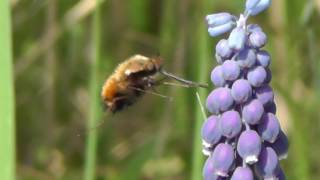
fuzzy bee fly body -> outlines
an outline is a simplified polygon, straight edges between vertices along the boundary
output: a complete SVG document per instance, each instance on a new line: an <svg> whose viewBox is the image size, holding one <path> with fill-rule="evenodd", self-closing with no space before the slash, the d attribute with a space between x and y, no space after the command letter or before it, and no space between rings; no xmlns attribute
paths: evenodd
<svg viewBox="0 0 320 180"><path fill-rule="evenodd" d="M157 80L154 76L158 73L162 74L166 77L172 78L189 86L190 87L194 86L198 87L206 87L206 84L200 84L177 77L167 72L162 69L163 62L161 58L151 58L141 55L134 55L123 62L117 66L113 74L109 76L103 85L101 95L103 102L107 109L114 113L119 111L126 107L131 105L136 102L138 98L142 95L149 89L157 85L159 85L161 80Z"/></svg>

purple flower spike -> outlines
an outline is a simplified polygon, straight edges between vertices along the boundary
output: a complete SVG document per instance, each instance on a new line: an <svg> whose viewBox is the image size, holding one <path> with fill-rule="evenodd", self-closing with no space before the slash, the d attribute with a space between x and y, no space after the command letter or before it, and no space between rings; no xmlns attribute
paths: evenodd
<svg viewBox="0 0 320 180"><path fill-rule="evenodd" d="M234 172L231 178L231 180L254 180L254 177L251 169L247 167L237 167Z"/></svg>
<svg viewBox="0 0 320 180"><path fill-rule="evenodd" d="M262 121L258 126L258 131L262 139L271 143L273 143L276 139L280 131L280 125L278 121L278 120L274 114L270 113L265 113L262 117Z"/></svg>
<svg viewBox="0 0 320 180"><path fill-rule="evenodd" d="M267 179L272 178L276 179L276 177L279 167L279 163L277 155L274 150L270 147L263 147L259 156L259 160L255 165L257 172L261 177Z"/></svg>
<svg viewBox="0 0 320 180"><path fill-rule="evenodd" d="M229 42L225 39L221 39L223 40L220 40L216 46L216 50L217 56L218 54L221 58L226 59L232 58L230 57L233 55L233 51L229 48L228 43Z"/></svg>
<svg viewBox="0 0 320 180"><path fill-rule="evenodd" d="M251 68L256 62L256 54L254 50L252 49L246 48L242 50L241 50L238 55L237 58L237 63L238 63L240 67L245 68Z"/></svg>
<svg viewBox="0 0 320 180"><path fill-rule="evenodd" d="M234 101L231 95L231 93L230 89L220 87L211 92L207 99L207 103L206 104L207 108L211 113L216 114L221 113L219 112L224 112L232 108Z"/></svg>
<svg viewBox="0 0 320 180"><path fill-rule="evenodd" d="M267 77L267 73L265 69L261 66L258 66L254 68L249 70L248 75L247 73L247 78L250 84L255 87L259 87L263 85L265 82Z"/></svg>
<svg viewBox="0 0 320 180"><path fill-rule="evenodd" d="M251 101L244 106L242 112L242 117L245 122L249 124L254 125L259 123L262 116L264 112L264 108L262 104L259 100L255 99Z"/></svg>
<svg viewBox="0 0 320 180"><path fill-rule="evenodd" d="M201 132L202 133L203 145L206 147L210 147L219 142L219 141L221 137L221 133L218 126L219 122L219 118L217 116L211 115L213 116L210 116L204 124L203 124Z"/></svg>
<svg viewBox="0 0 320 180"><path fill-rule="evenodd" d="M257 55L257 64L262 66L266 68L267 67L270 65L271 59L270 55L267 51L263 50L262 50L258 52Z"/></svg>
<svg viewBox="0 0 320 180"><path fill-rule="evenodd" d="M287 157L289 145L289 142L287 136L283 133L285 132L281 131L280 132L275 142L269 145L274 149L274 150L278 156L279 160L286 159Z"/></svg>
<svg viewBox="0 0 320 180"><path fill-rule="evenodd" d="M256 163L258 161L258 157L261 150L261 141L260 137L255 130L247 130L243 132L242 132L239 138L237 146L237 151L239 154L243 159L245 163L252 164Z"/></svg>
<svg viewBox="0 0 320 180"><path fill-rule="evenodd" d="M253 31L249 36L249 43L251 47L256 48L262 48L267 42L267 37L263 31Z"/></svg>
<svg viewBox="0 0 320 180"><path fill-rule="evenodd" d="M224 177L228 177L228 173L230 170L234 162L234 151L232 146L228 144L226 144L220 143L222 144L218 144L214 151L212 155L213 163L213 168L215 172L216 175Z"/></svg>
<svg viewBox="0 0 320 180"><path fill-rule="evenodd" d="M220 13L219 13L207 15L205 19L206 19L208 27L210 27L219 26L230 22L235 20L235 17L228 13L224 12Z"/></svg>
<svg viewBox="0 0 320 180"><path fill-rule="evenodd" d="M232 86L231 90L231 94L235 101L235 102L240 103L244 103L248 101L251 98L252 94L252 89L248 81L244 79L240 79L236 81L235 81Z"/></svg>
<svg viewBox="0 0 320 180"><path fill-rule="evenodd" d="M221 25L213 27L209 27L208 30L209 35L213 37L218 36L227 32L231 30L235 25L233 22L231 22Z"/></svg>
<svg viewBox="0 0 320 180"><path fill-rule="evenodd" d="M240 74L240 68L237 63L233 60L229 60L225 61L222 65L222 71L224 79L231 81L236 80Z"/></svg>
<svg viewBox="0 0 320 180"><path fill-rule="evenodd" d="M256 89L256 95L258 100L264 105L266 105L273 102L274 98L274 94L271 87L268 85L264 85L264 86L257 88Z"/></svg>
<svg viewBox="0 0 320 180"><path fill-rule="evenodd" d="M216 87L221 87L225 86L226 82L223 76L222 69L222 67L220 66L216 66L218 67L215 67L211 73L211 80Z"/></svg>
<svg viewBox="0 0 320 180"><path fill-rule="evenodd" d="M215 171L213 167L213 160L210 156L206 161L203 169L203 174L202 172L204 180L218 180L219 178L219 176L214 173Z"/></svg>
<svg viewBox="0 0 320 180"><path fill-rule="evenodd" d="M239 134L241 130L242 126L242 124L240 116L238 112L236 111L228 111L224 113L223 113L221 117L219 125L222 135L223 135L228 138L232 138Z"/></svg>
<svg viewBox="0 0 320 180"><path fill-rule="evenodd" d="M242 49L243 49L243 48L245 44L246 38L246 34L245 29L244 29L240 27L237 27L233 29L230 34L228 40L228 44L231 49L238 51Z"/></svg>

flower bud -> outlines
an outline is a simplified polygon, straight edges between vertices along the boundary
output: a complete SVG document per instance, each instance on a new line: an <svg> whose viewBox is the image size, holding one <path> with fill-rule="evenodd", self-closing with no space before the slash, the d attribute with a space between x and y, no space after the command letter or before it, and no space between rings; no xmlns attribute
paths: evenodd
<svg viewBox="0 0 320 180"><path fill-rule="evenodd" d="M228 43L229 42L225 39L221 39L223 40L220 40L216 46L216 53L221 57L225 59L227 59L231 58L232 54L233 56L233 51L229 48Z"/></svg>
<svg viewBox="0 0 320 180"><path fill-rule="evenodd" d="M261 141L260 137L255 130L247 130L243 132L242 132L239 138L237 146L237 150L238 154L242 157L245 163L252 164L256 163L258 161L258 157L261 150Z"/></svg>
<svg viewBox="0 0 320 180"><path fill-rule="evenodd" d="M213 166L213 161L211 157L210 157L206 160L203 170L203 174L202 172L204 180L218 180L219 178L220 177L213 172L215 172Z"/></svg>
<svg viewBox="0 0 320 180"><path fill-rule="evenodd" d="M250 1L251 3L247 3L246 6L246 11L250 13L250 15L254 16L258 14L268 8L271 4L271 0L259 0L258 4L256 1L258 0L247 0L247 2ZM247 9L247 4L248 4L248 8Z"/></svg>
<svg viewBox="0 0 320 180"><path fill-rule="evenodd" d="M231 95L231 92L229 88L224 88L220 87L212 91L209 95L207 99L206 105L208 110L212 113L215 114L226 111L232 108L232 107L234 103L233 99Z"/></svg>
<svg viewBox="0 0 320 180"><path fill-rule="evenodd" d="M232 111L227 111L222 114L219 124L220 130L221 130L221 134L228 138L232 138L239 134L241 130L242 126L241 118L238 112L236 111L230 110Z"/></svg>
<svg viewBox="0 0 320 180"><path fill-rule="evenodd" d="M259 2L261 0L247 0L245 6L246 9L251 9L255 7Z"/></svg>
<svg viewBox="0 0 320 180"><path fill-rule="evenodd" d="M276 114L276 106L275 102L271 102L271 103L266 104L264 107L266 113L269 113Z"/></svg>
<svg viewBox="0 0 320 180"><path fill-rule="evenodd" d="M234 172L231 178L231 180L254 180L254 177L252 171L249 167L237 167Z"/></svg>
<svg viewBox="0 0 320 180"><path fill-rule="evenodd" d="M278 156L279 160L286 159L287 157L289 145L289 142L287 136L283 133L285 132L281 131L280 132L275 142L269 145L274 149L274 150Z"/></svg>
<svg viewBox="0 0 320 180"><path fill-rule="evenodd" d="M206 19L208 27L211 27L223 25L230 22L235 20L235 17L228 13L224 12L220 13L219 13L207 15L205 19Z"/></svg>
<svg viewBox="0 0 320 180"><path fill-rule="evenodd" d="M240 27L237 27L233 29L230 34L228 40L228 44L230 48L235 50L238 51L242 49L243 49L243 48L245 44L246 38L246 34L245 29L244 29Z"/></svg>
<svg viewBox="0 0 320 180"><path fill-rule="evenodd" d="M274 98L274 94L271 87L268 85L264 85L260 87L255 89L257 99L264 105L266 105L273 102Z"/></svg>
<svg viewBox="0 0 320 180"><path fill-rule="evenodd" d="M252 94L252 89L248 81L244 79L239 79L234 82L231 89L231 94L236 103L244 103L246 102L251 98Z"/></svg>
<svg viewBox="0 0 320 180"><path fill-rule="evenodd" d="M223 177L227 177L230 170L234 162L234 151L231 145L222 143L220 144L218 144L214 151L212 155L213 165L213 167L215 174Z"/></svg>
<svg viewBox="0 0 320 180"><path fill-rule="evenodd" d="M264 112L264 108L262 104L259 100L255 99L246 104L243 108L242 113L242 117L245 122L249 124L254 125L259 123L262 116Z"/></svg>
<svg viewBox="0 0 320 180"><path fill-rule="evenodd" d="M201 131L203 142L204 140L203 145L206 147L210 147L218 142L220 142L219 141L221 137L221 132L218 125L219 123L219 119L217 116L211 115L205 122L202 127Z"/></svg>
<svg viewBox="0 0 320 180"><path fill-rule="evenodd" d="M261 48L265 45L267 41L267 37L263 31L253 31L249 36L249 43L251 47L256 48Z"/></svg>
<svg viewBox="0 0 320 180"><path fill-rule="evenodd" d="M221 25L213 27L209 27L208 30L209 35L213 37L218 36L227 32L231 30L235 25L233 22L231 22Z"/></svg>
<svg viewBox="0 0 320 180"><path fill-rule="evenodd" d="M241 50L238 55L236 60L240 67L245 68L251 68L256 62L256 54L254 50L249 48L244 48L246 49Z"/></svg>
<svg viewBox="0 0 320 180"><path fill-rule="evenodd" d="M262 66L266 68L267 67L269 66L271 60L270 55L267 51L263 50L259 51L257 53L257 64Z"/></svg>
<svg viewBox="0 0 320 180"><path fill-rule="evenodd" d="M274 114L270 113L265 113L262 117L262 121L258 126L258 131L262 139L271 143L273 143L276 139L280 131L280 125L278 121L278 120Z"/></svg>
<svg viewBox="0 0 320 180"><path fill-rule="evenodd" d="M279 168L279 163L277 155L274 150L270 147L264 147L263 149L262 147L261 153L260 153L258 162L255 165L257 172L261 177L266 179L269 178L271 179L272 178L276 179L277 172Z"/></svg>
<svg viewBox="0 0 320 180"><path fill-rule="evenodd" d="M225 86L226 82L226 81L223 76L222 70L222 66L218 65L220 66L216 66L211 73L211 80L216 87L221 87Z"/></svg>
<svg viewBox="0 0 320 180"><path fill-rule="evenodd" d="M250 24L247 26L247 30L250 34L251 33L255 31L262 31L262 28L257 24Z"/></svg>
<svg viewBox="0 0 320 180"><path fill-rule="evenodd" d="M267 73L265 69L261 66L258 66L254 68L249 70L248 75L247 73L247 78L250 84L255 87L259 87L263 85L265 82L267 77Z"/></svg>
<svg viewBox="0 0 320 180"><path fill-rule="evenodd" d="M240 74L240 68L238 64L233 60L229 60L225 61L222 65L222 71L224 79L231 81L236 80Z"/></svg>

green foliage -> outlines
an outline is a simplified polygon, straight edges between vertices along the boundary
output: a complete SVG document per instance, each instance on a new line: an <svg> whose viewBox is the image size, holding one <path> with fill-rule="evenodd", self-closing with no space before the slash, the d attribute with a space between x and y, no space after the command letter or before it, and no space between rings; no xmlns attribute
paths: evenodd
<svg viewBox="0 0 320 180"><path fill-rule="evenodd" d="M0 2L0 9L1 13L0 22L0 27L2 28L2 32L0 34L0 100L0 151L0 175L1 179L6 180L11 180L15 179L15 152L15 111L14 88L13 83L12 60L11 25L11 19L9 2L8 0L4 0Z"/></svg>

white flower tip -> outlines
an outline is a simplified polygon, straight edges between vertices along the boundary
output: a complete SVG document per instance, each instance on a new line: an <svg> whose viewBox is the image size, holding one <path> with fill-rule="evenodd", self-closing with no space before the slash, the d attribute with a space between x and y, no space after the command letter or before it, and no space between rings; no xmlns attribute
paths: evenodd
<svg viewBox="0 0 320 180"><path fill-rule="evenodd" d="M253 164L257 162L258 160L257 156L255 155L251 155L253 156L247 156L245 159L245 163L253 165L251 164Z"/></svg>

